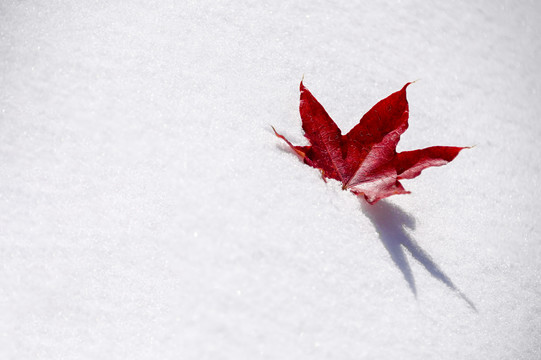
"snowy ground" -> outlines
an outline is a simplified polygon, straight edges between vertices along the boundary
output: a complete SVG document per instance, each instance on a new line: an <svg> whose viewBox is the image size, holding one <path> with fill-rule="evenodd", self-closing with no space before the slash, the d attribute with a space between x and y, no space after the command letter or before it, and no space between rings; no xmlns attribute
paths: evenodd
<svg viewBox="0 0 541 360"><path fill-rule="evenodd" d="M0 359L541 359L541 255L539 139L541 135L541 6L536 2L323 2L285 3L193 1L130 2L82 1L2 1L0 13ZM402 138L400 150L436 145L476 145L445 167L427 170L418 178L404 183L413 194L390 198L370 207L332 181L324 184L317 171L299 162L270 131L271 124L297 143L303 141L298 112L298 83L304 73L306 84L344 131L348 131L375 102L412 80L422 79L408 89L411 127Z"/></svg>

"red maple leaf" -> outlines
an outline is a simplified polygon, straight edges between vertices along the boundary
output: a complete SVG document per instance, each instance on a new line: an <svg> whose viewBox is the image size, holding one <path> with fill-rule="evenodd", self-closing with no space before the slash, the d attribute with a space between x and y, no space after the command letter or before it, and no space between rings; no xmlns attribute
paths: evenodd
<svg viewBox="0 0 541 360"><path fill-rule="evenodd" d="M412 83L407 83L403 88L377 103L361 119L359 123L344 135L322 106L300 81L300 113L304 132L311 145L307 146L295 146L273 128L275 134L286 142L306 164L321 170L323 178L331 178L339 181L343 184L342 188L350 190L357 195L364 195L367 201L372 204L383 198L393 195L410 193L403 188L399 180L417 177L427 167L444 165L453 160L464 147L435 146L423 149L396 153L396 147L401 135L408 129L408 103L406 97L406 88Z"/></svg>

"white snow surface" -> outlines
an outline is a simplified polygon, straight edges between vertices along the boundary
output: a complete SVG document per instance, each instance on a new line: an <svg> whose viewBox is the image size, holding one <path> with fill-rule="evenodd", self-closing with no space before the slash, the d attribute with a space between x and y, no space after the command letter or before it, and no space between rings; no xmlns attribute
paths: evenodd
<svg viewBox="0 0 541 360"><path fill-rule="evenodd" d="M6 1L0 4L0 359L541 359L541 230L540 223L541 5L535 1L262 2L258 1ZM399 151L435 145L474 146L443 167L426 170L419 178L403 182L413 194L391 197L371 207L333 181L323 182L318 171L301 163L271 131L271 124L297 144L305 144L298 112L299 82L304 73L305 83L346 133L372 105L412 80L422 79L408 88L410 127L400 140Z"/></svg>

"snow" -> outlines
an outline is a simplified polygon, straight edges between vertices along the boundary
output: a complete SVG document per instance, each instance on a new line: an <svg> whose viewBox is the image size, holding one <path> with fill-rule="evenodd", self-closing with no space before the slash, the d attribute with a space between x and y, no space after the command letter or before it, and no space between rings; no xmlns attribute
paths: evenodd
<svg viewBox="0 0 541 360"><path fill-rule="evenodd" d="M0 8L0 356L4 359L420 359L541 359L541 228L538 220L541 173L538 147L541 82L541 6L536 2L336 2L247 2L197 1L69 2L3 1ZM317 171L301 163L272 132L270 124L297 144L303 141L298 112L298 84L304 73L305 83L343 130L348 131L375 102L419 78L408 90L410 125L399 146L399 151L434 145L475 146L444 167L426 170L419 178L403 183L413 194L393 197L370 207L343 190L336 181L323 182Z"/></svg>

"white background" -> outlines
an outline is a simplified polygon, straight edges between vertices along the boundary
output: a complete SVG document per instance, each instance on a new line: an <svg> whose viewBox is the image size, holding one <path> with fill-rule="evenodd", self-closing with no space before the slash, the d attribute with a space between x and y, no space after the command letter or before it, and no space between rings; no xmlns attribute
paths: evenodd
<svg viewBox="0 0 541 360"><path fill-rule="evenodd" d="M541 107L541 9L537 2L478 1L450 2L335 2L107 1L2 1L0 9L0 359L541 359L541 228L539 223ZM399 151L435 145L475 146L444 167L426 170L420 177L403 183L413 194L392 197L371 207L332 181L322 182L318 171L303 164L272 133L271 124L297 144L304 144L298 111L298 84L304 73L305 84L346 133L372 105L412 80L422 79L408 89L410 128L402 138Z"/></svg>

